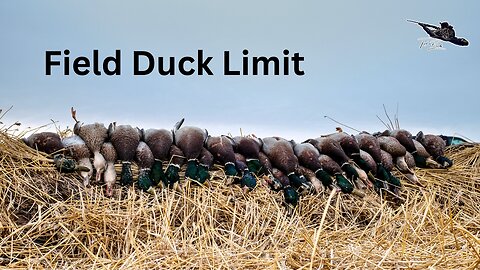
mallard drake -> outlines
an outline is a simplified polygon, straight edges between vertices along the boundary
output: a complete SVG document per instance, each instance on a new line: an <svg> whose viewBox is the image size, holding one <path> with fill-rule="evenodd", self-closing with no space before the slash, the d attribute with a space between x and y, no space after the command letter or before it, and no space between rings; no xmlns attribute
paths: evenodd
<svg viewBox="0 0 480 270"><path fill-rule="evenodd" d="M101 153L104 157L107 163L106 168L104 174L104 181L106 185L106 189L105 193L107 197L109 197L113 196L113 189L115 185L116 181L116 178L115 163L117 159L117 155L114 147L112 143L108 142L106 142L102 145L101 152Z"/></svg>
<svg viewBox="0 0 480 270"><path fill-rule="evenodd" d="M415 159L416 166L423 168L431 168L438 169L442 167L441 165L432 159L432 157L421 143L414 139L413 138L413 143L414 143L417 155L422 157L425 162L426 163L422 163L422 162Z"/></svg>
<svg viewBox="0 0 480 270"><path fill-rule="evenodd" d="M387 183L391 181L391 177L393 177L390 172L390 171L385 168L382 162L382 158L381 149L380 145L376 137L366 132L362 132L355 136L361 149L368 153L374 160L376 162L377 172L375 175L376 177L374 184L377 190L388 189Z"/></svg>
<svg viewBox="0 0 480 270"><path fill-rule="evenodd" d="M399 179L392 174L391 173L392 168L393 170L394 165L393 158L391 154L386 151L382 149L381 152L381 156L382 160L381 163L385 169L378 172L383 175L379 178L386 181L388 185L377 186L377 188L387 188L395 194L398 194L401 187L401 183Z"/></svg>
<svg viewBox="0 0 480 270"><path fill-rule="evenodd" d="M226 136L208 136L206 143L206 147L212 154L217 162L224 166L226 176L236 176L238 173L235 167L235 153L233 149L233 141Z"/></svg>
<svg viewBox="0 0 480 270"><path fill-rule="evenodd" d="M238 136L233 138L234 144L234 151L239 153L245 157L249 171L255 174L258 174L261 166L259 159L259 153L262 146L261 142L258 138L253 135L247 136Z"/></svg>
<svg viewBox="0 0 480 270"><path fill-rule="evenodd" d="M295 174L296 170L298 166L298 159L295 155L293 149L292 142L288 141L285 139L278 137L267 137L262 139L262 151L267 155L273 166L279 169L285 173L288 177L292 186L300 190L300 193L308 193L313 191L313 186L303 178L302 178Z"/></svg>
<svg viewBox="0 0 480 270"><path fill-rule="evenodd" d="M74 136L67 137L62 140L63 145L67 151L76 161L79 165L84 166L90 170L79 172L83 180L83 183L85 187L89 185L89 182L93 174L93 167L91 161L90 162L91 153L84 141L77 135L72 135Z"/></svg>
<svg viewBox="0 0 480 270"><path fill-rule="evenodd" d="M106 161L102 154L101 156L100 150L103 144L108 138L108 132L104 124L100 123L96 123L84 125L77 120L76 116L76 112L73 108L71 109L72 117L75 122L74 129L74 133L82 138L89 149L93 153L94 157L93 165L96 171L96 182L99 182L106 167Z"/></svg>
<svg viewBox="0 0 480 270"><path fill-rule="evenodd" d="M170 149L173 142L173 132L165 129L148 129L146 130L142 129L141 131L142 139L148 146L152 152L155 159L154 165L152 166L150 176L152 181L155 186L162 182L166 185L166 177L163 170L163 166L162 162L167 161Z"/></svg>
<svg viewBox="0 0 480 270"><path fill-rule="evenodd" d="M213 166L214 162L214 158L212 154L204 147L203 147L199 157L198 159L199 161L199 165L197 173L197 178L200 183L203 183L210 178L209 169Z"/></svg>
<svg viewBox="0 0 480 270"><path fill-rule="evenodd" d="M365 160L363 160L360 154L360 147L355 137L346 133L339 129L339 132L328 135L331 138L338 142L344 151L347 156L352 159L359 168L354 167L359 175L359 178L363 181L369 186L371 186L370 182L366 181L368 177L367 176L371 169L368 165Z"/></svg>
<svg viewBox="0 0 480 270"><path fill-rule="evenodd" d="M330 175L334 175L336 180L336 185L340 188L342 192L347 193L351 193L355 190L353 184L348 181L343 175L342 170L340 166L334 159L329 156L324 154L320 154L318 158L323 169ZM324 185L329 186L333 184L333 181L329 183L324 183Z"/></svg>
<svg viewBox="0 0 480 270"><path fill-rule="evenodd" d="M406 175L407 178L410 182L421 185L413 170L409 168L405 160L405 156L407 152L405 147L394 137L390 136L378 136L377 139L380 145L381 149L385 151L392 156L394 164L396 164L396 166L402 173Z"/></svg>
<svg viewBox="0 0 480 270"><path fill-rule="evenodd" d="M368 167L368 170L372 173L368 175L370 175L375 176L377 172L377 164L371 155L367 152L363 150L360 150L360 154L361 158L365 161ZM375 179L370 179L373 180Z"/></svg>
<svg viewBox="0 0 480 270"><path fill-rule="evenodd" d="M391 130L393 131L386 130L384 133L397 139L405 148L407 152L411 153L412 156L417 166L425 168L426 167L431 167L436 165L432 165L431 159L429 160L421 154L417 152L417 149L414 142L413 137L411 133L405 130L401 129L396 129L398 130Z"/></svg>
<svg viewBox="0 0 480 270"><path fill-rule="evenodd" d="M62 144L62 140L57 133L49 132L41 132L32 134L28 137L21 140L30 147L39 151L48 154L56 153L63 149L64 145Z"/></svg>
<svg viewBox="0 0 480 270"><path fill-rule="evenodd" d="M140 189L146 192L153 192L153 188L154 184L150 177L151 168L155 162L154 156L151 150L145 142L140 141L137 147L135 159L137 164L139 168L139 172L137 184Z"/></svg>
<svg viewBox="0 0 480 270"><path fill-rule="evenodd" d="M284 198L285 207L287 208L287 212L291 215L294 209L298 204L299 200L299 195L297 191L290 185L290 181L288 176L286 175L280 170L276 168L272 168L272 174L275 180L276 179L277 179L281 182Z"/></svg>
<svg viewBox="0 0 480 270"><path fill-rule="evenodd" d="M202 150L204 144L207 138L208 134L207 130L204 130L197 127L189 126L182 126L184 119L181 119L175 126L173 130L174 136L174 144L180 148L184 154L187 160L187 167L185 173L185 177L196 181L198 170L198 158Z"/></svg>
<svg viewBox="0 0 480 270"><path fill-rule="evenodd" d="M261 169L260 171L261 173L262 171L266 178L265 180L272 190L277 191L279 191L283 189L283 187L282 182L278 179L274 177L273 172L273 167L271 163L266 154L260 151L259 154L259 160L261 165Z"/></svg>
<svg viewBox="0 0 480 270"><path fill-rule="evenodd" d="M363 189L367 188L365 184L368 178L365 172L354 166L351 164L353 163L350 158L346 155L341 146L337 141L332 138L326 137L318 137L320 138L306 140L313 145L318 149L321 154L327 155L337 162L340 166L345 172L348 178L353 180L356 184L358 188Z"/></svg>
<svg viewBox="0 0 480 270"><path fill-rule="evenodd" d="M320 155L319 150L309 143L305 142L304 143L296 144L294 146L294 152L298 159L300 164L313 171L314 171L316 178L320 180L325 187L329 187L332 183L332 178L323 168L319 159Z"/></svg>
<svg viewBox="0 0 480 270"><path fill-rule="evenodd" d="M306 141L310 143L318 149L321 154L327 155L337 162L339 164L341 164L341 168L345 171L349 179L356 179L359 177L358 173L354 167L349 163L350 160L343 150L341 146L338 142L331 138L325 137L321 137L314 139L310 139Z"/></svg>
<svg viewBox="0 0 480 270"><path fill-rule="evenodd" d="M317 193L320 193L324 191L324 187L322 183L317 177L315 172L307 168L300 165L299 165L296 172L298 175L302 175L312 184L314 188Z"/></svg>
<svg viewBox="0 0 480 270"><path fill-rule="evenodd" d="M240 184L244 192L245 193L246 193L252 190L256 187L257 183L255 176L250 172L248 167L246 158L242 155L239 153L235 153L235 163L236 169L242 173L241 183Z"/></svg>
<svg viewBox="0 0 480 270"><path fill-rule="evenodd" d="M184 162L185 158L183 151L178 147L174 144L172 144L172 145L169 152L170 162L166 169L165 174L167 181L168 186L172 188L176 182L178 182L180 179L179 175L179 171Z"/></svg>
<svg viewBox="0 0 480 270"><path fill-rule="evenodd" d="M451 167L453 165L453 161L452 161L444 155L444 151L446 147L446 142L439 136L428 134L424 135L422 131L421 131L416 135L415 139L423 145L427 151L433 158L436 161L444 168Z"/></svg>
<svg viewBox="0 0 480 270"><path fill-rule="evenodd" d="M137 148L140 142L140 134L139 130L134 128L129 125L117 125L115 121L109 125L108 132L110 140L116 151L118 159L122 161L122 168L120 180L121 185L131 185L133 182L133 175L131 169L131 162L135 159L136 153Z"/></svg>

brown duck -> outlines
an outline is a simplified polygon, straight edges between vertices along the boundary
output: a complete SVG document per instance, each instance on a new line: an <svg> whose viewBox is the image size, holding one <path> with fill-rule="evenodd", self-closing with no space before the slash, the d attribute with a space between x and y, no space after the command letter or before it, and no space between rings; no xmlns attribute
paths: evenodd
<svg viewBox="0 0 480 270"><path fill-rule="evenodd" d="M83 140L77 135L72 135L74 136L67 137L62 140L64 146L67 151L76 161L78 165L84 166L90 170L79 172L83 180L83 183L85 187L89 185L89 182L93 174L93 168L92 164L90 160L92 154L88 148Z"/></svg>
<svg viewBox="0 0 480 270"><path fill-rule="evenodd" d="M262 151L267 155L273 166L279 169L286 174L289 178L290 182L294 188L300 189L300 193L307 193L313 190L311 183L309 183L295 174L296 170L298 166L298 159L295 155L291 142L279 137L267 137L262 139Z"/></svg>
<svg viewBox="0 0 480 270"><path fill-rule="evenodd" d="M247 136L238 136L233 138L234 144L234 151L239 153L245 157L248 168L249 166L249 171L255 174L259 173L261 166L259 159L259 153L262 146L261 142L258 138L253 135Z"/></svg>
<svg viewBox="0 0 480 270"><path fill-rule="evenodd" d="M82 138L85 142L90 151L93 153L94 157L93 165L96 170L96 182L100 181L102 175L105 170L106 166L106 162L105 158L101 155L100 151L103 144L108 138L108 131L104 125L100 123L96 123L84 125L77 120L76 116L76 112L73 108L71 109L72 117L75 122L74 129L74 133Z"/></svg>
<svg viewBox="0 0 480 270"><path fill-rule="evenodd" d="M155 186L162 182L167 186L167 180L164 173L163 168L163 162L168 160L169 155L169 151L173 142L173 135L172 131L164 129L149 129L145 130L141 129L142 140L146 143L152 152L155 159L154 164L151 169L151 180Z"/></svg>
<svg viewBox="0 0 480 270"><path fill-rule="evenodd" d="M212 154L215 160L219 162L220 164L224 166L225 174L228 176L236 176L238 173L235 166L235 153L233 147L233 141L226 136L208 136L206 143L206 147Z"/></svg>
<svg viewBox="0 0 480 270"><path fill-rule="evenodd" d="M111 142L106 142L102 145L101 152L101 153L104 157L107 163L106 168L104 174L104 181L106 185L106 188L105 192L106 196L110 197L113 196L113 189L115 185L116 181L116 177L115 164L117 157L115 149Z"/></svg>
<svg viewBox="0 0 480 270"><path fill-rule="evenodd" d="M153 182L150 177L150 173L151 169L155 162L154 156L151 150L145 142L140 141L137 146L135 159L137 164L139 168L139 173L138 177L137 186L142 190L146 192L153 192L153 188L154 186Z"/></svg>
<svg viewBox="0 0 480 270"><path fill-rule="evenodd" d="M445 149L446 145L445 141L439 136L428 134L424 135L422 131L421 131L416 135L415 139L423 145L427 151L433 158L436 161L444 168L452 167L453 163L449 158L447 158L444 154Z"/></svg>
<svg viewBox="0 0 480 270"><path fill-rule="evenodd" d="M182 126L184 119L181 119L175 126L173 131L174 137L174 144L180 148L184 154L187 160L187 167L185 173L185 177L194 180L198 181L198 158L202 150L207 138L208 134L207 130L201 129L197 127L189 126Z"/></svg>
<svg viewBox="0 0 480 270"><path fill-rule="evenodd" d="M110 141L114 147L117 154L118 159L122 161L122 169L121 173L120 182L123 185L131 185L133 182L133 175L131 169L131 162L135 159L138 145L139 145L141 136L139 130L134 128L129 125L117 125L115 121L109 125L108 132Z"/></svg>

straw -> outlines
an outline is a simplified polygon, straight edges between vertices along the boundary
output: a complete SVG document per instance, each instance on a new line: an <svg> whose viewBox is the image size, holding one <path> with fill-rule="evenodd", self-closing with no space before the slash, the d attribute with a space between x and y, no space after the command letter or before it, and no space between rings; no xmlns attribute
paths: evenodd
<svg viewBox="0 0 480 270"><path fill-rule="evenodd" d="M448 149L447 154L456 164L448 170L431 170L417 169L415 173L425 187L421 188L407 183L398 172L393 172L405 182L401 195L406 200L401 204L395 204L368 190L364 198L328 191L302 197L293 216L286 215L282 193L275 193L262 184L245 196L239 186L225 184L225 175L219 166L214 167L209 185L201 186L182 180L177 190L156 188L154 194L144 193L133 187L123 188L117 185L114 198L104 197L104 186L98 185L85 189L78 174L59 174L46 156L29 148L6 130L0 133L0 266L11 269L39 268L64 269L104 268L109 269L150 269L154 268L185 269L227 268L232 269L314 269L323 268L342 269L371 268L386 269L472 269L479 266L480 260L480 146Z"/></svg>

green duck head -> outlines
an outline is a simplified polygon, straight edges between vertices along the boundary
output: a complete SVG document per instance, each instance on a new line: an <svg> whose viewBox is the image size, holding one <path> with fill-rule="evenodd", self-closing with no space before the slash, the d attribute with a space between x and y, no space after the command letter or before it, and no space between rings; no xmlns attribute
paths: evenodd
<svg viewBox="0 0 480 270"><path fill-rule="evenodd" d="M389 178L388 183L393 186L399 188L402 186L400 180L392 174L390 173L392 172L388 172L389 176Z"/></svg>
<svg viewBox="0 0 480 270"><path fill-rule="evenodd" d="M154 188L153 187L154 184L150 177L151 169L141 169L139 172L137 185L142 191L151 193L152 192Z"/></svg>
<svg viewBox="0 0 480 270"><path fill-rule="evenodd" d="M390 175L387 169L380 163L378 163L377 166L377 173L373 183L375 189L378 191L385 189L388 189L388 183L390 180Z"/></svg>
<svg viewBox="0 0 480 270"><path fill-rule="evenodd" d="M180 167L179 165L175 164L170 164L167 168L165 174L165 183L164 181L165 186L173 187L174 183L178 182L180 179L179 175Z"/></svg>
<svg viewBox="0 0 480 270"><path fill-rule="evenodd" d="M333 182L332 176L322 169L318 169L315 173L316 177L320 180L325 187L330 187Z"/></svg>
<svg viewBox="0 0 480 270"><path fill-rule="evenodd" d="M77 167L75 160L66 158L63 154L57 154L53 157L54 159L54 163L58 171L65 173L71 173L75 171Z"/></svg>
<svg viewBox="0 0 480 270"><path fill-rule="evenodd" d="M255 177L250 171L246 170L245 170L241 179L241 186L244 191L244 192L248 192L252 190L256 187L257 182Z"/></svg>
<svg viewBox="0 0 480 270"><path fill-rule="evenodd" d="M246 163L247 163L247 166L250 172L258 175L262 166L259 160L257 159L248 159Z"/></svg>
<svg viewBox="0 0 480 270"><path fill-rule="evenodd" d="M225 173L228 176L237 176L238 174L238 172L235 167L235 164L231 162L227 162L224 167Z"/></svg>
<svg viewBox="0 0 480 270"><path fill-rule="evenodd" d="M361 159L360 155L354 155L353 158L354 162L363 170L368 173L371 169L367 162L362 158Z"/></svg>
<svg viewBox="0 0 480 270"><path fill-rule="evenodd" d="M166 176L164 172L163 173L163 168L162 161L158 159L155 159L155 161L151 169L150 173L150 177L152 181L154 186L160 185L158 184L161 182L165 182L166 178Z"/></svg>
<svg viewBox="0 0 480 270"><path fill-rule="evenodd" d="M120 184L124 186L131 185L133 182L133 174L131 168L131 163L129 162L124 162L126 161L122 162L122 168L120 176Z"/></svg>
<svg viewBox="0 0 480 270"><path fill-rule="evenodd" d="M210 178L210 176L209 172L208 167L202 164L201 163L198 167L196 178L195 178L198 182L202 184L205 183L206 180Z"/></svg>
<svg viewBox="0 0 480 270"><path fill-rule="evenodd" d="M186 169L185 174L185 178L196 179L198 168L198 160L196 159L191 159L189 160L188 160Z"/></svg>
<svg viewBox="0 0 480 270"><path fill-rule="evenodd" d="M388 181L390 177L388 172L386 168L380 163L378 163L377 166L377 172L376 177L382 180L387 181Z"/></svg>
<svg viewBox="0 0 480 270"><path fill-rule="evenodd" d="M293 187L289 186L285 186L283 190L284 192L284 200L287 207L294 208L298 205L299 198L299 194L297 192Z"/></svg>
<svg viewBox="0 0 480 270"><path fill-rule="evenodd" d="M280 180L276 179L272 174L268 174L265 180L267 180L266 181L268 185L273 191L277 192L283 189L283 185Z"/></svg>
<svg viewBox="0 0 480 270"><path fill-rule="evenodd" d="M300 194L304 195L310 193L314 189L310 182L307 181L303 176L299 176L292 172L293 173L288 174L288 177L292 186L298 190Z"/></svg>
<svg viewBox="0 0 480 270"><path fill-rule="evenodd" d="M444 156L438 156L435 160L444 168L448 168L452 166L453 166L453 161L448 158Z"/></svg>
<svg viewBox="0 0 480 270"><path fill-rule="evenodd" d="M347 163L342 164L341 168L345 171L346 174L348 179L355 179L359 178L359 176L357 170L350 164L346 162Z"/></svg>
<svg viewBox="0 0 480 270"><path fill-rule="evenodd" d="M411 153L413 157L415 162L415 166L419 167L420 168L426 168L428 167L427 163L427 159L425 157L421 156L415 151L416 152Z"/></svg>
<svg viewBox="0 0 480 270"><path fill-rule="evenodd" d="M340 173L338 173L335 175L336 179L336 183L339 188L340 186L341 191L344 193L351 194L354 188L354 186Z"/></svg>

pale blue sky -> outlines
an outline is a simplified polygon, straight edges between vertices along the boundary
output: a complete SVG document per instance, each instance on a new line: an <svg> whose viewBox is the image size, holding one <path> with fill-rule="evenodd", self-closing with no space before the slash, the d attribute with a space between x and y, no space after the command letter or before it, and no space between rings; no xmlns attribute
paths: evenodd
<svg viewBox="0 0 480 270"><path fill-rule="evenodd" d="M179 118L186 117L186 124L206 127L212 134L229 133L238 134L241 127L245 133L255 133L260 136L278 135L299 140L334 131L336 124L322 117L327 115L361 130L376 131L385 129L375 115L383 115L382 103L393 113L398 102L400 126L415 133L421 129L427 132L452 134L456 132L480 141L479 108L480 44L479 40L480 2L476 1L324 1L216 1L0 1L0 60L0 108L15 107L2 122L22 121L25 126L39 126L54 118L63 127L73 125L68 109L73 106L77 109L79 119L85 122L97 121L127 123L137 126L170 128ZM45 51L70 49L72 56L91 55L93 49L99 49L102 55L113 55L116 48L122 51L122 75L118 77L61 75L45 76ZM215 76L176 76L164 77L154 73L148 76L132 76L132 50L146 50L158 56L176 56L195 55L198 49L213 57L211 66ZM299 53L306 58L302 66L306 76L224 76L222 70L223 51L229 50L238 67L244 48L250 50L250 55L281 56L284 49ZM445 19L454 26L458 35L471 41L468 48L445 44L447 51L429 51L420 49L417 39L427 36L418 25L407 23L406 18L436 24Z"/></svg>

